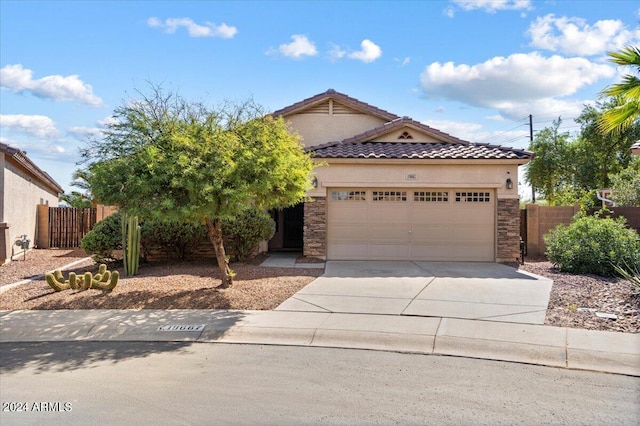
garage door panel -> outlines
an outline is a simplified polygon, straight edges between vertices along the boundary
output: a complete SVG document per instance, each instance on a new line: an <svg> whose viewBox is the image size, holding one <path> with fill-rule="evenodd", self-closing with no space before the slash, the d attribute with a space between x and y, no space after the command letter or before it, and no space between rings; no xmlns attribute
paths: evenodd
<svg viewBox="0 0 640 426"><path fill-rule="evenodd" d="M339 191L367 192L363 200L336 200L329 197L328 206L328 258L338 260L358 259L383 260L427 260L493 261L495 257L495 190L478 190L460 191L461 195L457 197L457 191L442 189L433 190L427 189L416 191L421 196L414 196L414 189L378 189L375 202L372 190L346 188ZM397 196L399 191L406 192L406 201L401 201ZM379 198L383 192L385 199ZM446 192L448 197L441 196Z"/></svg>
<svg viewBox="0 0 640 426"><path fill-rule="evenodd" d="M405 260L409 258L410 254L410 247L406 243L396 244L374 244L369 245L370 258L376 260L383 260L387 259L392 260Z"/></svg>

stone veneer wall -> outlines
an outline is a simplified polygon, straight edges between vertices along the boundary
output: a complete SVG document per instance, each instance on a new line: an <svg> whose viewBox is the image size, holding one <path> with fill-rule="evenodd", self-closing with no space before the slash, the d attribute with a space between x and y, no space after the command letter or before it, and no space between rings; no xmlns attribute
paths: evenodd
<svg viewBox="0 0 640 426"><path fill-rule="evenodd" d="M519 199L498 199L497 212L497 253L496 262L517 262L520 257L520 222Z"/></svg>
<svg viewBox="0 0 640 426"><path fill-rule="evenodd" d="M326 259L327 215L326 197L315 197L304 202L304 217L303 240L303 255L306 257L314 257Z"/></svg>

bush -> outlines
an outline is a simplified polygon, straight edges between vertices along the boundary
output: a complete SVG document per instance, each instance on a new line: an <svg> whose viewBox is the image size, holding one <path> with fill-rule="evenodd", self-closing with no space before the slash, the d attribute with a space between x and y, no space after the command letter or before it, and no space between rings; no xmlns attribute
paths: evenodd
<svg viewBox="0 0 640 426"><path fill-rule="evenodd" d="M547 258L562 271L577 273L589 273L604 276L611 276L615 275L614 265L640 265L640 245L637 232L626 227L626 222L624 218L613 219L596 216L584 216L578 215L570 226L560 225L544 237L547 248Z"/></svg>
<svg viewBox="0 0 640 426"><path fill-rule="evenodd" d="M181 259L188 258L193 249L203 244L211 245L205 225L157 220L146 220L141 223L141 243L143 255L152 247L159 247L168 255L176 254ZM275 231L275 224L269 215L265 212L260 210L248 209L241 215L231 220L223 220L222 228L226 253L235 261L245 260L258 242L270 239ZM121 247L121 237L120 213L116 213L100 222L83 238L82 247L87 253L95 254L98 259L113 259L113 251Z"/></svg>
<svg viewBox="0 0 640 426"><path fill-rule="evenodd" d="M157 220L146 220L141 225L141 244L144 250L154 246L162 248L167 255L174 254L178 255L180 259L186 259L193 248L199 245L208 243L207 230L203 224L197 224L176 222L172 222Z"/></svg>
<svg viewBox="0 0 640 426"><path fill-rule="evenodd" d="M87 253L92 254L100 261L109 259L114 260L113 251L120 248L122 239L121 222L121 213L116 213L95 224L97 225L82 238L81 246Z"/></svg>
<svg viewBox="0 0 640 426"><path fill-rule="evenodd" d="M222 222L222 229L224 237L225 247L232 256L232 260L239 261L245 260L251 253L251 250L261 241L269 240L275 232L275 223L268 213L261 210L249 209L244 211L241 215L231 220L226 220Z"/></svg>

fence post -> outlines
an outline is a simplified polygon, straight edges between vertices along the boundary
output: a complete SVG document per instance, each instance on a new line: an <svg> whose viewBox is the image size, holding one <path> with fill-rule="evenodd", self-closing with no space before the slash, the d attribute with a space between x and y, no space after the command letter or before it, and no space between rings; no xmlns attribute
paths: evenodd
<svg viewBox="0 0 640 426"><path fill-rule="evenodd" d="M37 207L37 222L35 244L37 248L46 249L50 248L49 239L49 206L45 204L39 204Z"/></svg>

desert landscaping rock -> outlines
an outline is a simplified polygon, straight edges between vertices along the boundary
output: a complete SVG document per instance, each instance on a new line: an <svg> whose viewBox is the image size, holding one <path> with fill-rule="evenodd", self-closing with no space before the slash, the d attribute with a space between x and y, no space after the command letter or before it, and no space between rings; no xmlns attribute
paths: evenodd
<svg viewBox="0 0 640 426"><path fill-rule="evenodd" d="M216 309L271 310L323 273L323 269L307 268L266 268L258 266L265 256L249 263L231 265L237 274L233 287L224 290L215 288L220 284L217 265L211 260L141 263L139 276L122 278L118 286L112 293L71 291L56 294L39 275L87 257L83 250L31 250L25 261L19 260L0 266L0 286L36 276L31 282L9 289L0 295L0 310L35 309ZM640 333L640 297L634 296L632 286L624 280L588 275L575 275L557 272L550 262L526 262L520 269L549 278L554 281L544 324L562 327L636 333ZM73 267L70 271L82 272L98 268L95 262L90 260ZM595 312L615 315L618 319L600 318ZM117 269L110 264L109 269Z"/></svg>

